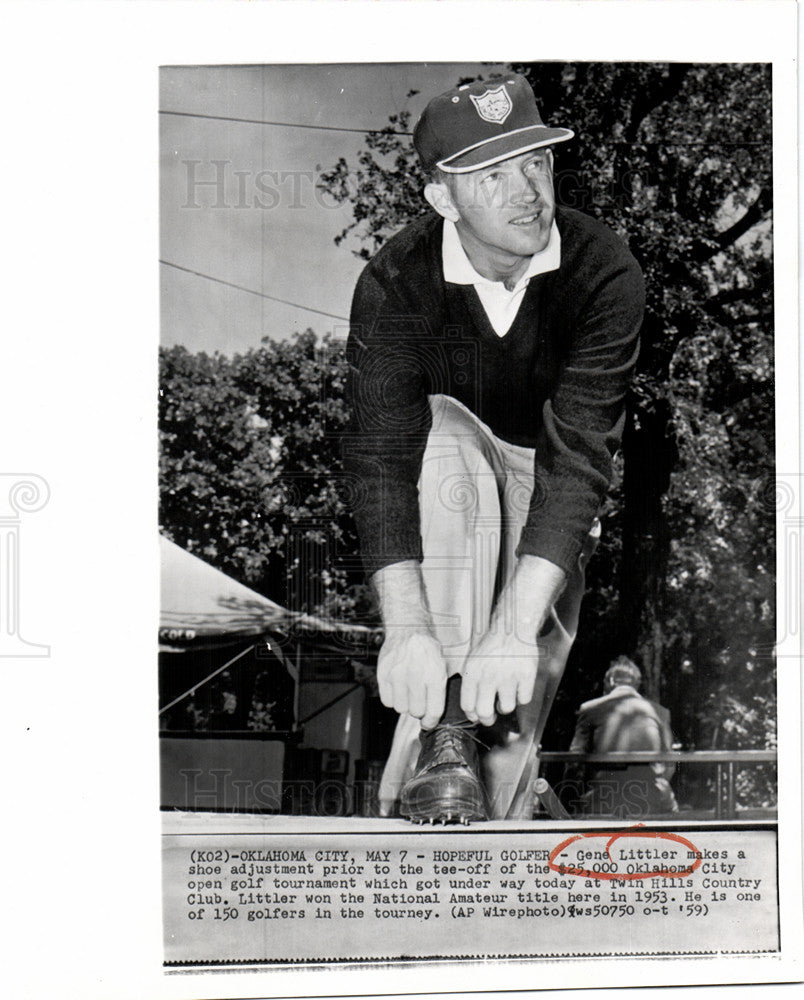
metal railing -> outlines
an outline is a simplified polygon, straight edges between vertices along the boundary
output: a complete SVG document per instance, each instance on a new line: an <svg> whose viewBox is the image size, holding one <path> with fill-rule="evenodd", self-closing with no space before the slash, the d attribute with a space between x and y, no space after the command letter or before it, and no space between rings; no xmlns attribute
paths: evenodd
<svg viewBox="0 0 804 1000"><path fill-rule="evenodd" d="M590 753L539 751L539 759L542 764L562 763L585 764L621 764L674 763L715 764L716 769L715 819L732 819L736 817L736 780L737 766L743 764L777 763L778 757L776 750L697 750L693 751L622 751L603 753Z"/></svg>

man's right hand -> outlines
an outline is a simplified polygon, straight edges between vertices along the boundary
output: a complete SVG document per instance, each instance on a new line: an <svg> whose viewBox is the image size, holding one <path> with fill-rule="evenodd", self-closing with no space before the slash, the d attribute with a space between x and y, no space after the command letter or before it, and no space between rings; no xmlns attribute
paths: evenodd
<svg viewBox="0 0 804 1000"><path fill-rule="evenodd" d="M435 727L444 713L447 676L440 645L428 629L422 628L391 630L387 635L379 654L377 672L380 697L384 705L422 720L422 728L429 729Z"/></svg>

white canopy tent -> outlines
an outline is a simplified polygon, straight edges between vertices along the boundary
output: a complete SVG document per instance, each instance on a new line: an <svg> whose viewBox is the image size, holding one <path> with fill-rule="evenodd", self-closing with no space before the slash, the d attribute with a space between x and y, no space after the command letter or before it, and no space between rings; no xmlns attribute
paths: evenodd
<svg viewBox="0 0 804 1000"><path fill-rule="evenodd" d="M235 641L243 637L258 636L273 628L285 626L290 618L285 609L238 582L166 538L160 536L161 576L161 606L159 628L160 643L172 649L183 648L188 644L214 640Z"/></svg>
<svg viewBox="0 0 804 1000"><path fill-rule="evenodd" d="M232 642L251 636L259 636L271 631L293 630L367 638L376 636L376 630L364 626L335 622L290 611L252 590L160 535L161 571L161 606L159 628L160 642L164 648L173 650L187 648L188 644Z"/></svg>
<svg viewBox="0 0 804 1000"><path fill-rule="evenodd" d="M166 685L159 713L169 719L170 710L238 662L253 663L254 649L264 642L293 680L292 731L298 736L304 732L308 746L348 750L353 759L359 751L363 696L360 681L301 683L303 647L328 656L327 650L349 660L360 648L376 647L380 631L368 627L324 620L289 610L254 591L160 535L161 568L160 649L160 678L173 676L171 668L198 652L199 663L206 662L205 676L185 678L180 685ZM227 768L250 788L269 776L279 787L283 781L285 746L277 734L183 733L168 729L161 732L163 806L191 808L184 775L202 770L205 782L213 784L215 769ZM217 804L221 809L232 804L223 792ZM305 711L301 713L300 692L304 687Z"/></svg>
<svg viewBox="0 0 804 1000"><path fill-rule="evenodd" d="M255 641L268 633L315 637L337 636L341 641L374 645L380 631L364 626L334 622L290 611L243 585L166 538L160 535L161 571L161 605L159 627L160 651L171 652L244 643L252 637ZM160 709L160 715L253 649L251 644L198 683ZM272 650L299 686L298 647L296 665L283 655L276 643L271 645Z"/></svg>

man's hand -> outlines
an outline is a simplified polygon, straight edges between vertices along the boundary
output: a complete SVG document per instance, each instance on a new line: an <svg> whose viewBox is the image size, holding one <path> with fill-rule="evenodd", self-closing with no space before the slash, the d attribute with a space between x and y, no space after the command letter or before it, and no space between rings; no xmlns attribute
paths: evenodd
<svg viewBox="0 0 804 1000"><path fill-rule="evenodd" d="M404 561L382 568L373 575L372 582L379 598L385 630L385 639L379 655L377 673L380 696L384 705L421 719L423 728L434 728L444 712L447 671L440 644L435 638L419 564L413 561Z"/></svg>
<svg viewBox="0 0 804 1000"><path fill-rule="evenodd" d="M387 636L379 654L377 672L380 697L384 705L395 709L399 714L407 713L422 720L423 729L434 728L445 711L446 668L438 641L426 630L412 630L406 631L392 630Z"/></svg>
<svg viewBox="0 0 804 1000"><path fill-rule="evenodd" d="M487 634L471 652L464 667L461 691L461 707L469 720L487 726L493 725L497 713L506 714L513 712L518 704L528 704L532 698L538 665L538 648L535 642L524 642L515 635L502 636Z"/></svg>
<svg viewBox="0 0 804 1000"><path fill-rule="evenodd" d="M524 555L519 558L515 571L499 597L488 631L471 651L464 667L461 694L461 708L470 720L487 726L493 724L498 710L503 715L513 712L518 704L527 704L532 700L538 664L537 636L566 581L566 575L558 566L540 557Z"/></svg>

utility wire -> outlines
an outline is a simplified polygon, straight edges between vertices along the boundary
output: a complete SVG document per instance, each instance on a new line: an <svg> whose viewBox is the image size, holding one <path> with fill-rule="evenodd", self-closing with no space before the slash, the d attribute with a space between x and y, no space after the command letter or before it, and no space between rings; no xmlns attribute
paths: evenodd
<svg viewBox="0 0 804 1000"><path fill-rule="evenodd" d="M405 136L412 136L413 132L401 131L389 131L385 129L366 129L297 123L274 121L196 113L183 112L177 111L160 110L159 114L172 116L187 117L250 124L256 124L277 127L282 127L364 134L387 134Z"/></svg>
<svg viewBox="0 0 804 1000"><path fill-rule="evenodd" d="M299 303L284 299L212 276L174 263L160 258L159 263L165 266L233 288L266 299L287 305L320 315L349 322L348 317L306 306Z"/></svg>
<svg viewBox="0 0 804 1000"><path fill-rule="evenodd" d="M274 121L167 110L159 110L158 113L162 115L185 117L249 124L256 124L270 126L349 133L377 135L381 134L413 137L413 132L399 130L377 129L368 129ZM644 146L672 148L685 147L733 147L737 148L759 146L767 146L768 142L764 140L748 140L740 138L732 141L720 140L705 140L678 142L659 140L644 141L636 144ZM630 141L619 141L611 144L616 146L635 145Z"/></svg>

